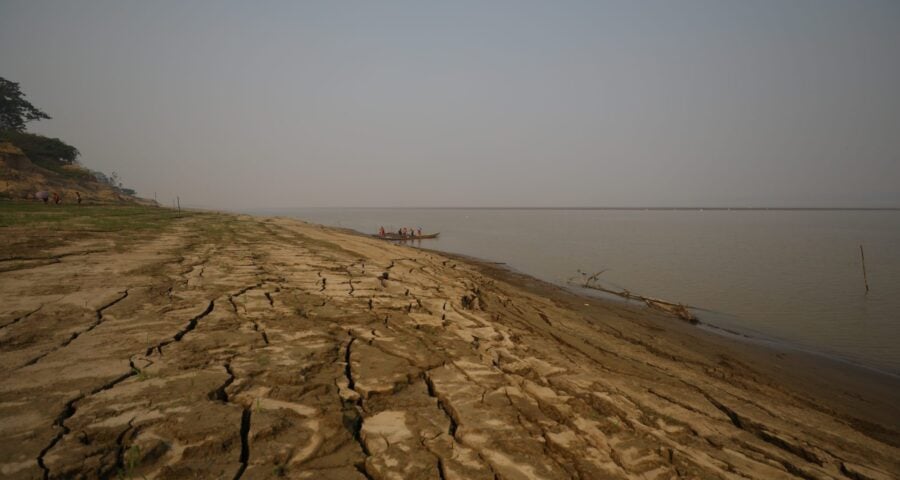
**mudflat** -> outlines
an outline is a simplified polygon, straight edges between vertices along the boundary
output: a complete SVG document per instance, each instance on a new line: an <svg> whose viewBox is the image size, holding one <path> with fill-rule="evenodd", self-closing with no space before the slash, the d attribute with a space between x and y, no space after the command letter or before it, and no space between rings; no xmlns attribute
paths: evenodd
<svg viewBox="0 0 900 480"><path fill-rule="evenodd" d="M493 266L292 220L135 207L51 207L8 203L0 205L0 471L2 478L314 478L318 479L801 478L887 479L900 477L900 384L894 379L804 356L725 339L647 309L580 296Z"/></svg>

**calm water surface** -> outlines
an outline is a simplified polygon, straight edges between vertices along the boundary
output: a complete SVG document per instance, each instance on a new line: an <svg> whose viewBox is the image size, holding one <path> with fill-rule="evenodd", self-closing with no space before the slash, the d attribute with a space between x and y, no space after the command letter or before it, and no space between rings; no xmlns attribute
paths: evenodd
<svg viewBox="0 0 900 480"><path fill-rule="evenodd" d="M773 339L798 347L900 375L900 211L688 211L423 209L319 209L273 210L258 213L286 216L373 233L382 225L394 231L401 226L422 227L424 232L441 232L440 239L420 242L422 246L506 263L513 268L551 282L563 285L579 271L593 272L606 269L599 279L606 286L701 307L697 314L703 322L763 338ZM864 244L870 291L865 295L858 245Z"/></svg>

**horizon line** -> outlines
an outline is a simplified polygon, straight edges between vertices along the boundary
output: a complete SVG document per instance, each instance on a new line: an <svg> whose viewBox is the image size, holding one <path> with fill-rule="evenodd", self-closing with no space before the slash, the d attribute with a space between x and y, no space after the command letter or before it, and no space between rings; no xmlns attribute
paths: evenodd
<svg viewBox="0 0 900 480"><path fill-rule="evenodd" d="M293 206L291 207L254 207L249 210L271 209L276 210L304 208L339 209L409 209L432 210L613 210L698 211L704 210L725 211L733 210L746 211L763 211L767 210L784 211L899 211L900 207L815 207L723 207L693 206L663 207L659 206L649 207L626 207L622 206L606 207L582 206L523 206L519 207L487 206Z"/></svg>

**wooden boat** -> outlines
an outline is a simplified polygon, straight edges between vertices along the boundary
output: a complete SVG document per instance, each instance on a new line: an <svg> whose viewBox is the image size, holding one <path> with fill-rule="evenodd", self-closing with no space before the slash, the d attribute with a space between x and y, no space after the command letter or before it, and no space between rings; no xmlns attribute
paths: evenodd
<svg viewBox="0 0 900 480"><path fill-rule="evenodd" d="M401 236L395 233L387 233L383 236L379 235L372 235L373 237L385 240L398 241L416 240L427 239L433 239L439 236L440 232L432 234L414 235Z"/></svg>

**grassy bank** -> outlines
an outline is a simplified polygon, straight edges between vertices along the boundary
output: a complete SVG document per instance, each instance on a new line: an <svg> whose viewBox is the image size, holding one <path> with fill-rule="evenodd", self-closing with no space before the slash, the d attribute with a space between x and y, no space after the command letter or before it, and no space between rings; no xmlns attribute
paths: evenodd
<svg viewBox="0 0 900 480"><path fill-rule="evenodd" d="M0 227L16 227L42 229L61 229L73 232L103 232L132 231L155 228L163 228L174 220L196 214L191 212L179 211L163 208L134 205L77 205L71 204L53 205L36 202L7 201L0 201Z"/></svg>
<svg viewBox="0 0 900 480"><path fill-rule="evenodd" d="M0 259L29 258L46 256L50 250L64 247L72 243L93 240L111 243L114 248L121 249L132 243L167 230L177 221L202 214L136 205L52 205L36 202L0 201Z"/></svg>

